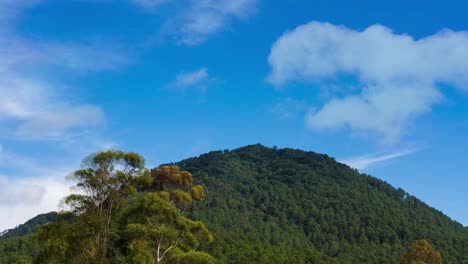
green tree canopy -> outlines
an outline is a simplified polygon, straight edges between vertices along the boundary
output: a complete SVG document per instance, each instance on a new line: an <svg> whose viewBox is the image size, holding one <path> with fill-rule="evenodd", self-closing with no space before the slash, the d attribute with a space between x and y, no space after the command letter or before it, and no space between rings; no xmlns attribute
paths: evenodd
<svg viewBox="0 0 468 264"><path fill-rule="evenodd" d="M117 151L106 151L94 155L87 159L84 167L74 173L78 193L66 196L65 201L70 210L60 214L60 221L43 226L39 231L40 248L35 263L91 263L95 264L118 263L160 263L166 259L173 261L184 256L196 256L200 263L211 263L214 259L207 254L195 252L200 240L213 241L211 234L202 222L193 221L183 216L180 210L189 207L193 200L200 200L204 198L204 192L202 186L196 186L190 189L193 175L174 166L157 168L151 173L144 167L145 161L138 153ZM167 185L168 191L164 190Z"/></svg>

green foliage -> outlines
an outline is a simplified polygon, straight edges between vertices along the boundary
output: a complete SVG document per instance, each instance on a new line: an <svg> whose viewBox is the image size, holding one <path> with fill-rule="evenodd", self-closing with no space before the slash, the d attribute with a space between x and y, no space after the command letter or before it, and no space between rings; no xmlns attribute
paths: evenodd
<svg viewBox="0 0 468 264"><path fill-rule="evenodd" d="M216 262L214 258L210 255L204 252L191 251L189 252L175 254L168 259L168 264L215 264Z"/></svg>
<svg viewBox="0 0 468 264"><path fill-rule="evenodd" d="M129 163L142 169L128 177L120 173L108 173L117 177L120 183L104 192L111 195L116 190L124 190L123 199L117 198L111 207L108 199L104 199L103 208L112 208L111 212L101 214L112 217L106 233L108 238L106 258L112 263L155 263L155 251L160 240L160 253L173 246L161 261L165 263L259 263L398 264L409 250L415 240L428 239L440 253L444 263L468 264L468 229L401 189L397 189L379 179L363 174L325 155L290 149L267 148L259 144L230 151L217 151L148 171L144 169L140 159L133 155ZM36 263L100 263L88 259L75 257L97 255L96 234L102 234L107 222L96 216L98 203L85 203L77 196L70 205L75 214L63 214L59 223L47 225L38 233L0 240L0 263L14 263L22 258L29 262L37 252L47 255L66 256L61 261ZM87 162L93 163L91 176L100 171L125 171L121 163L110 170L113 156L108 153L97 160ZM40 251L35 239L37 235L41 242Z"/></svg>
<svg viewBox="0 0 468 264"><path fill-rule="evenodd" d="M0 239L3 239L11 237L16 237L30 234L37 230L36 229L36 228L41 225L46 223L59 221L58 220L58 213L56 212L48 212L50 213L42 214L38 215L24 223L13 229L8 230L4 232L4 234L0 236Z"/></svg>
<svg viewBox="0 0 468 264"><path fill-rule="evenodd" d="M23 235L23 236L0 239L0 263L5 264L28 263L32 263L32 256L38 252L38 246L36 242L36 238L34 234Z"/></svg>
<svg viewBox="0 0 468 264"><path fill-rule="evenodd" d="M194 200L199 201L203 200L205 197L205 193L203 187L201 185L197 185L193 187L190 193Z"/></svg>
<svg viewBox="0 0 468 264"><path fill-rule="evenodd" d="M167 253L174 256L174 252L181 252L182 256L187 251L193 252L192 250L198 247L200 240L211 242L213 239L211 234L202 222L197 221L193 221L183 216L179 210L161 197L156 193L143 193L132 201L130 205L125 210L120 217L122 229L119 233L121 240L119 244L128 245L120 249L123 256L128 255L133 259L137 257L145 260L149 254L158 263L163 260ZM179 250L172 251L174 248Z"/></svg>
<svg viewBox="0 0 468 264"><path fill-rule="evenodd" d="M33 218L13 229L7 230L0 238L0 263L5 264L9 264L32 263L33 256L38 253L37 235L36 231L40 225L51 222L58 222L58 213L54 212L51 212L46 214L41 214Z"/></svg>
<svg viewBox="0 0 468 264"><path fill-rule="evenodd" d="M207 196L204 202L196 204L186 211L187 216L198 219L207 224L215 239L212 244L202 244L204 249L223 263L335 263L398 263L409 245L415 240L423 238L431 240L441 253L444 263L468 263L468 233L466 228L402 190L393 187L385 182L357 171L325 155L290 149L272 149L257 144L230 151L216 151L179 162L178 166L193 173L196 183L203 184Z"/></svg>
<svg viewBox="0 0 468 264"><path fill-rule="evenodd" d="M33 262L40 264L69 263L91 263L96 264L119 263L160 263L170 256L176 258L175 253L185 254L197 249L200 240L211 242L213 238L203 222L193 221L182 215L180 209L187 209L192 203L192 194L177 187L190 188L193 175L174 166L167 166L153 170L157 174L151 174L144 166L144 160L139 154L116 151L109 151L96 154L88 159L84 168L75 172L75 176L80 193L69 195L65 200L71 211L60 214L60 221L42 226L38 231L39 251ZM197 199L202 196L203 190L200 185L196 190ZM155 183L159 191L152 190ZM165 185L170 191L163 191ZM137 189L143 191L137 194Z"/></svg>

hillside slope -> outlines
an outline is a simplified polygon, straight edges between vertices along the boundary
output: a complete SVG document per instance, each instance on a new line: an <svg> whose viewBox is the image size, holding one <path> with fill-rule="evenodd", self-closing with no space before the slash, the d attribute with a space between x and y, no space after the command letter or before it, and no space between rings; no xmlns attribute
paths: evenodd
<svg viewBox="0 0 468 264"><path fill-rule="evenodd" d="M190 218L203 221L212 232L215 239L213 243L200 245L223 263L349 263L396 264L412 241L419 239L427 239L442 253L443 263L468 264L468 229L401 189L397 189L379 179L363 174L327 156L301 150L268 148L261 145L252 145L229 151L216 151L175 163L181 167L193 173L195 181L205 186L207 198L185 212ZM27 224L11 230L7 234L8 238L0 238L0 263L14 263L21 259L28 264L37 248L33 226L40 222L54 221L56 215L52 213L34 218Z"/></svg>
<svg viewBox="0 0 468 264"><path fill-rule="evenodd" d="M37 227L45 223L57 221L59 215L55 212L50 212L45 214L40 214L15 228L4 231L0 236L0 263L10 264L11 263L29 263L32 261L32 257L37 251L37 244L34 233L37 229Z"/></svg>
<svg viewBox="0 0 468 264"><path fill-rule="evenodd" d="M407 193L371 176L360 174L355 170L327 156L299 150L268 148L258 144L229 151L217 151L179 162L179 166L194 173L194 178L207 188L207 199L188 212L189 216L206 222L216 239L213 244L204 246L216 257L230 263L397 263L409 244L415 239L429 239L442 254L444 263L468 263L468 233L466 228Z"/></svg>
<svg viewBox="0 0 468 264"><path fill-rule="evenodd" d="M50 213L42 214L38 215L24 223L12 229L6 230L0 234L0 239L4 239L12 237L16 237L26 235L34 232L37 227L45 223L54 222L58 220L58 213L56 212L48 212Z"/></svg>

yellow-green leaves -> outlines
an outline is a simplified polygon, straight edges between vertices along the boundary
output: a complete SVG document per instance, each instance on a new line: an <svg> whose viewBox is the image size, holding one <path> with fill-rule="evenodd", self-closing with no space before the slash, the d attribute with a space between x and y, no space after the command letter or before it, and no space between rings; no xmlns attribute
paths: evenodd
<svg viewBox="0 0 468 264"><path fill-rule="evenodd" d="M85 162L86 166L74 174L79 194L70 195L64 199L71 210L70 217L59 222L42 228L40 232L41 248L36 263L91 263L96 264L123 263L149 264L158 263L174 255L172 251L185 254L192 251L183 259L210 259L207 254L193 253L201 240L212 241L211 234L202 222L195 222L183 216L181 210L185 210L191 205L193 200L202 200L205 195L202 187L198 185L190 189L192 182L191 172L181 170L176 166L164 166L150 171L144 167L145 160L138 153L117 151L106 151L89 156Z"/></svg>
<svg viewBox="0 0 468 264"><path fill-rule="evenodd" d="M415 240L410 246L407 252L403 258L400 264L442 264L441 256L440 252L436 251L432 246L427 240Z"/></svg>
<svg viewBox="0 0 468 264"><path fill-rule="evenodd" d="M165 251L171 258L178 254L185 254L194 250L199 244L199 240L213 241L211 234L203 223L198 221L193 221L187 218L171 203L174 201L180 205L189 205L193 199L189 193L181 191L173 191L171 201L168 200L169 193L164 192L148 193L140 194L129 206L122 215L121 222L125 227L120 236L122 241L127 243L129 252L135 252L134 245L140 245L143 249L138 249L136 253L130 253L130 255L135 257L139 254L145 256L144 248L148 246L153 249L152 253L156 263L164 258Z"/></svg>
<svg viewBox="0 0 468 264"><path fill-rule="evenodd" d="M205 193L203 187L201 185L197 185L193 187L190 193L193 199L193 200L200 201L204 199L205 197Z"/></svg>
<svg viewBox="0 0 468 264"><path fill-rule="evenodd" d="M177 166L171 166L165 165L151 170L152 184L152 188L149 190L157 191L163 199L169 200L180 209L185 210L191 205L193 200L200 201L205 198L205 193L203 188L201 185L197 185L190 188L192 184L192 175L190 172L182 170Z"/></svg>
<svg viewBox="0 0 468 264"><path fill-rule="evenodd" d="M190 206L192 202L192 197L189 193L182 191L177 190L172 193L172 199L176 205L180 208L186 208Z"/></svg>
<svg viewBox="0 0 468 264"><path fill-rule="evenodd" d="M171 187L180 188L184 188L189 187L192 183L192 174L187 171L183 171L177 166L168 166L166 165L159 168L153 169L151 174L154 180L154 184L157 189L163 191L168 185Z"/></svg>

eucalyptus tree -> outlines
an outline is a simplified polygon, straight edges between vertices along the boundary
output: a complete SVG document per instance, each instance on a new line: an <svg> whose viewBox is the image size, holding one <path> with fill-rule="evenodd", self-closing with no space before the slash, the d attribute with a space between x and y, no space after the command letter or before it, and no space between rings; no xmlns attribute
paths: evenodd
<svg viewBox="0 0 468 264"><path fill-rule="evenodd" d="M200 239L211 241L212 236L203 223L191 220L183 216L181 211L189 207L193 200L203 200L204 192L201 186L192 186L192 175L173 166L155 169L151 172L145 168L145 159L135 152L106 151L92 155L85 161L82 169L75 171L73 178L76 182L75 193L64 198L69 211L61 212L61 221L43 226L39 231L40 250L35 263L91 263L96 264L119 263L161 263L162 259L172 260L195 259L200 263L209 263L214 260L208 254L195 251Z"/></svg>

